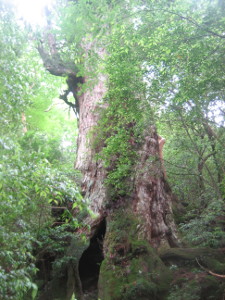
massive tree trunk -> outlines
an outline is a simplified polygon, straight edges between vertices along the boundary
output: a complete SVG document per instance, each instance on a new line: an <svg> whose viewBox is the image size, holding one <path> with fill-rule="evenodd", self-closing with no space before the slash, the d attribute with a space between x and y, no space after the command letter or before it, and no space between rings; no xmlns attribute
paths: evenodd
<svg viewBox="0 0 225 300"><path fill-rule="evenodd" d="M104 144L92 146L97 134L95 130L101 117L101 112L110 105L110 100L106 104L103 99L107 92L106 83L108 78L104 75L100 75L94 86L84 90L80 86L88 83L89 77L80 77L78 67L72 63L64 63L57 51L54 36L47 29L45 38L47 42L47 48L44 42L40 43L38 49L47 70L54 75L67 77L68 89L60 96L79 116L79 135L77 141L77 153L75 166L82 174L81 188L83 197L89 200L91 210L95 213L95 217L86 217L85 222L90 225L91 229L88 239L88 243L83 245L73 240L68 248L68 256L73 258L68 264L61 281L53 277L52 282L48 282L46 289L38 299L42 300L65 299L70 300L74 292L77 300L125 300L140 299L144 300L155 299L166 299L171 279L171 271L168 265L181 265L180 260L192 260L191 268L195 262L195 255L200 256L202 252L191 251L192 255L188 255L188 251L178 251L179 243L173 217L172 210L173 195L166 179L162 161L161 140L154 125L148 125L137 138L132 134L129 142L136 152L135 159L132 163L132 173L129 178L122 179L124 186L129 185L129 192L121 194L117 193L112 196L114 186L106 184L106 180L112 166L105 167L104 162L95 155L104 148ZM70 102L67 97L70 92L74 94L75 103ZM54 291L56 285L61 286L61 295ZM84 39L81 47L86 54ZM135 121L129 120L131 126L134 126ZM99 53L102 57L104 52L102 49ZM116 161L112 157L112 164ZM195 274L191 278L197 278ZM111 131L111 135L116 133Z"/></svg>
<svg viewBox="0 0 225 300"><path fill-rule="evenodd" d="M169 275L164 266L156 254L157 249L162 248L176 247L178 243L172 212L172 193L165 179L159 155L158 135L155 127L151 126L145 130L145 137L137 150L138 158L132 176L132 193L110 202L110 197L104 182L107 172L104 168L102 162L95 159L95 151L91 144L91 140L88 133L98 121L98 112L97 108L105 92L104 80L100 79L98 83L93 90L79 96L79 108L80 116L79 127L78 148L76 166L83 174L82 188L84 196L89 199L92 210L98 215L99 227L102 227L101 222L105 219L106 229L104 239L102 239L104 260L100 269L99 292L99 297L104 300L111 299L151 299L158 289L158 297L163 297L166 285L169 281ZM164 287L157 287L157 283L164 279ZM83 292L88 295L88 286ZM156 272L157 276L149 274ZM160 275L165 278L159 279Z"/></svg>
<svg viewBox="0 0 225 300"><path fill-rule="evenodd" d="M110 207L109 212L105 204L109 202L107 189L104 184L106 172L101 161L95 159L95 150L92 145L94 134L90 136L90 132L98 122L99 113L97 109L106 91L103 76L99 81L94 88L78 97L79 105L79 134L77 144L77 156L75 168L81 171L83 176L82 185L82 189L84 196L90 200L91 209L99 216L106 216L110 213L124 206L129 207L137 218L140 219L140 225L137 231L138 235L149 242L153 247L158 248L164 246L168 247L177 245L177 240L175 227L172 216L172 193L165 179L164 174L159 156L159 148L158 137L155 126L151 126L145 130L145 136L138 150L138 158L137 163L134 167L134 173L131 179L133 182L133 194L125 197L114 207Z"/></svg>
<svg viewBox="0 0 225 300"><path fill-rule="evenodd" d="M107 93L105 76L99 76L95 86L81 93L80 85L86 83L88 78L76 77L76 68L63 66L61 60L52 62L52 58L40 44L39 51L46 67L51 73L60 76L67 76L68 89L60 97L79 114L79 135L77 141L77 154L75 166L82 174L82 180L81 187L84 198L89 199L91 209L95 213L95 217L87 217L84 221L91 226L88 244L83 244L77 241L76 234L69 247L66 255L72 258L66 269L62 270L63 278L54 278L46 284L44 291L40 295L39 300L71 299L73 293L78 300L125 300L140 299L144 300L155 299L166 299L170 284L172 271L166 266L175 264L182 265L181 260L191 260L190 269L196 263L195 255L202 258L209 255L203 251L191 251L192 256L189 249L180 252L173 249L179 246L172 210L173 195L165 177L165 172L163 168L161 148L159 143L162 139L157 133L155 126L150 125L143 130L142 140L135 141L133 135L130 144L134 146L136 153L136 158L132 165L133 170L130 178L125 178L123 184L130 186L129 193L115 196L112 200L110 190L114 187L105 184L109 169L105 168L102 160L96 158L96 152L105 144L92 147L96 134L95 129L101 116L100 111L107 109L107 105L102 102L103 97ZM67 96L70 91L74 94L75 104L68 101ZM195 275L189 270L188 276L192 279ZM218 281L214 284L218 289ZM204 293L201 299L206 299ZM209 262L208 257L204 262Z"/></svg>
<svg viewBox="0 0 225 300"><path fill-rule="evenodd" d="M66 298L70 299L74 290L76 296L80 299L97 299L96 288L101 300L114 299L149 299L157 294L157 299L162 299L170 277L164 265L157 255L157 249L174 247L178 246L178 240L172 214L172 194L167 182L166 182L159 151L159 137L154 126L145 129L143 139L136 148L137 158L136 162L133 166L132 178L128 179L133 188L131 193L110 201L110 194L105 183L107 173L101 160L96 160L95 154L96 150L92 145L95 133L90 134L98 123L100 115L98 109L106 92L106 77L100 76L94 87L81 94L79 92L79 85L86 82L87 78L76 77L76 69L63 66L52 60L51 56L44 49L43 45L39 45L39 52L47 69L53 74L60 76L67 76L68 90L60 97L68 103L67 96L69 91L73 92L76 102L73 106L79 114L79 135L77 141L77 154L75 168L82 172L82 192L84 197L89 199L90 207L95 214L97 218L86 220L93 229L90 238L90 245L80 257L79 266L75 266L76 271L79 267L80 279L77 279L77 272L72 276L68 276L68 280L81 281L82 292L80 286L80 282L71 285ZM160 285L163 279L164 284ZM100 271L98 265L101 265Z"/></svg>

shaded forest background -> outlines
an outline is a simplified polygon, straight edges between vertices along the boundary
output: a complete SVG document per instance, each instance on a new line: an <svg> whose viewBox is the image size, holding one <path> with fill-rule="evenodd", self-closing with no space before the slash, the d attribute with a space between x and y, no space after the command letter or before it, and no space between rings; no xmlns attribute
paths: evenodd
<svg viewBox="0 0 225 300"><path fill-rule="evenodd" d="M44 281L48 281L49 271L44 279L39 277L43 252L48 253L49 269L56 275L71 258L67 251L68 241L73 238L87 242L88 225L81 223L87 215L95 217L89 208L88 199L83 198L80 187L81 175L74 167L76 148L78 113L75 100L70 94L68 72L62 77L49 75L47 62L41 59L42 50L47 49L55 63L63 62L69 69L78 68L78 75L88 77L88 82L77 92L81 93L93 87L99 75L103 73L110 81L109 90L105 102L111 103L112 110L108 114L116 114L119 120L115 125L108 116L104 116L96 131L95 147L105 139L106 147L98 156L108 165L112 164L112 156L119 151L124 154L118 167L107 177L106 184L114 186L116 194L127 193L120 181L131 173L130 159L134 153L127 154L123 133L104 139L111 131L119 132L125 122L135 122L141 127L156 125L158 133L166 139L163 161L167 180L176 196L173 210L182 243L188 247L219 249L225 247L224 223L225 172L225 102L225 7L223 1L115 1L58 1L46 14L46 24L44 28L34 28L17 17L13 3L0 1L0 80L1 116L0 209L1 213L0 226L0 299L36 299ZM173 284L167 299L200 299L198 285L193 282L180 291L179 285ZM209 299L220 299L224 287L221 283ZM139 97L144 98L141 118L134 102ZM209 267L217 273L224 274L224 263ZM84 55L81 48L82 43L93 45ZM196 263L195 272L202 271L201 266ZM99 48L109 55L100 55ZM127 98L127 104L123 104L123 98ZM132 145L132 137L126 142ZM172 265L175 270L179 267Z"/></svg>

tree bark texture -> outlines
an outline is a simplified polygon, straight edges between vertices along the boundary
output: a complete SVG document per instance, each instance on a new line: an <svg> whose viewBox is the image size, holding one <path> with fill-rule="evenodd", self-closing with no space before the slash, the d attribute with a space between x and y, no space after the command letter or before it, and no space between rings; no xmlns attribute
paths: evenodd
<svg viewBox="0 0 225 300"><path fill-rule="evenodd" d="M88 78L77 76L77 68L72 64L64 65L54 48L55 42L50 45L50 52L45 50L43 44L40 44L38 49L47 70L54 75L67 77L68 88L60 97L79 114L79 133L77 141L77 154L75 166L82 174L82 181L81 186L83 197L90 200L90 207L95 214L95 218L86 217L85 222L91 226L89 238L89 245L76 240L76 234L74 234L75 242L71 241L67 255L73 259L62 271L63 277L56 278L53 274L51 281L47 282L39 298L41 300L71 299L73 293L78 300L151 300L162 300L167 298L173 276L177 276L176 281L179 287L186 288L180 277L189 278L191 282L196 279L199 287L202 283L200 299L212 299L207 287L221 291L214 299L219 300L223 288L219 281L209 279L206 285L202 279L207 274L203 271L198 277L190 268L181 274L179 270L174 272L167 267L173 265L183 266L182 261L191 261L191 268L196 265L196 256L201 259L198 265L206 267L213 274L223 274L224 260L219 265L218 269L214 269L215 261L207 258L212 254L206 254L204 250L179 249L179 242L173 218L172 209L173 195L165 177L165 172L163 167L162 152L159 142L162 138L158 136L156 128L152 125L144 129L142 141L131 141L135 145L136 157L131 178L124 180L124 185L129 184L133 191L116 199L110 199L110 193L105 182L108 170L104 168L103 162L96 159L96 148L92 146L97 133L94 131L100 117L99 108L104 109L102 99L107 92L106 85L106 76L100 75L95 85L82 93L80 85L87 82ZM75 104L69 102L67 97L70 91L74 94Z"/></svg>
<svg viewBox="0 0 225 300"><path fill-rule="evenodd" d="M124 196L112 204L107 188L104 182L108 171L104 169L102 161L96 160L94 147L92 145L95 134L93 131L98 122L100 116L98 108L102 105L102 100L107 91L106 86L106 79L103 75L99 77L94 87L80 94L78 85L86 82L87 78L76 77L76 68L63 66L61 61L52 63L52 57L44 50L43 45L39 45L39 51L46 67L50 73L59 76L66 76L73 79L68 86L68 91L64 94L65 98L69 91L73 92L79 112L79 133L77 141L77 154L75 168L82 172L82 192L85 198L89 199L91 208L98 218L100 224L104 217L106 221L106 231L102 249L105 258L100 269L99 294L102 300L108 300L134 299L129 295L132 293L134 277L140 282L135 284L137 292L132 294L139 299L150 299L154 294L161 277L167 273L164 265L156 253L157 249L174 247L178 246L178 240L172 214L172 193L165 179L159 148L159 137L154 126L145 129L144 137L137 149L137 158L132 177L129 181L132 186L132 193ZM80 299L87 299L75 289L80 284L74 284L75 294ZM165 292L165 287L158 288L161 299ZM91 226L96 226L96 219L87 221ZM68 291L67 300L72 296L72 292ZM154 268L158 275L156 276L151 273ZM164 281L168 282L169 274ZM119 280L115 283L116 276ZM68 283L72 280L70 276ZM109 206L105 205L111 202Z"/></svg>
<svg viewBox="0 0 225 300"><path fill-rule="evenodd" d="M105 83L105 77L101 76L97 84L92 88L94 89L89 90L78 97L79 109L79 132L77 142L77 153L75 167L76 169L80 170L83 176L82 183L82 191L84 196L90 200L90 205L93 212L97 214L101 214L102 210L102 206L104 202L105 198L106 192L104 185L105 171L104 171L102 163L95 160L95 151L93 148L92 143L94 134L93 129L98 123L99 115L98 108L106 92Z"/></svg>
<svg viewBox="0 0 225 300"><path fill-rule="evenodd" d="M145 130L144 138L137 150L138 158L129 182L132 182L132 193L122 197L115 202L111 202L108 190L104 183L107 173L101 161L96 161L95 153L89 133L98 122L98 107L99 103L106 92L104 78L100 78L94 89L79 96L79 134L77 148L77 158L75 167L81 171L83 176L82 185L83 196L90 200L90 207L101 220L106 217L106 233L103 243L104 260L100 269L98 288L100 299L111 300L131 299L132 284L134 276L141 283L136 288L137 292L133 292L134 297L147 300L154 296L154 290L158 288L158 299L163 299L166 291L165 286L169 284L170 274L163 263L156 254L157 249L174 247L178 246L178 240L172 214L172 193L165 179L159 152L158 136L155 127L151 126ZM154 268L159 277L149 275ZM157 287L160 280L164 281L165 287ZM93 221L89 220L91 226Z"/></svg>
<svg viewBox="0 0 225 300"><path fill-rule="evenodd" d="M138 161L134 168L134 175L131 179L133 182L133 192L129 199L129 206L132 205L133 213L141 220L138 234L144 239L148 240L151 245L156 248L163 246L175 246L177 242L176 231L172 216L172 193L165 179L159 154L159 149L158 136L155 127L151 126L145 133L145 137L138 151ZM75 167L83 173L82 190L85 197L89 199L92 210L99 215L108 213L105 208L105 204L108 199L108 194L104 182L106 173L101 162L95 160L95 151L91 144L90 132L98 122L99 115L97 109L106 91L103 76L93 89L79 96L79 109L80 113L79 124L79 134L77 144L77 157ZM127 198L123 200L127 203Z"/></svg>

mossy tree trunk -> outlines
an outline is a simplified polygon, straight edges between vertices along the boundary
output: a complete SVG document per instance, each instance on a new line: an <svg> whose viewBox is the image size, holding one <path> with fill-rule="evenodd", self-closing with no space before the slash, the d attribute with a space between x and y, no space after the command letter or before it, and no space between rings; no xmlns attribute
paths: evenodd
<svg viewBox="0 0 225 300"><path fill-rule="evenodd" d="M137 154L137 163L133 165L132 177L123 183L132 185L132 192L111 201L110 192L104 182L108 171L104 169L102 162L95 158L95 149L92 144L94 134L90 135L90 131L98 122L98 106L106 91L103 78L102 77L93 89L78 97L79 105L79 131L76 166L83 174L82 188L84 196L88 198L92 209L98 216L100 221L106 217L106 233L103 243L104 260L100 268L99 291L99 299L149 299L153 296L160 300L166 292L166 287L169 282L170 274L157 255L157 249L174 247L178 245L178 240L172 214L172 193L165 179L159 155L158 135L155 127L151 126L145 130L144 138L136 150Z"/></svg>
<svg viewBox="0 0 225 300"><path fill-rule="evenodd" d="M88 91L77 98L79 105L79 134L77 144L77 158L75 167L81 171L83 176L82 185L83 196L89 199L91 208L99 218L99 222L106 217L106 233L103 243L104 260L100 269L99 292L99 297L104 300L111 299L151 299L148 297L162 297L165 293L170 276L162 262L157 255L157 249L177 246L178 240L172 214L172 193L165 179L159 156L158 136L154 126L150 126L145 132L145 137L136 151L138 156L137 163L133 166L134 171L130 180L132 184L132 193L110 201L110 194L104 182L107 172L103 167L103 163L95 158L95 150L92 146L93 133L90 137L90 132L98 122L99 114L97 109L106 91L103 76L92 90Z"/></svg>
<svg viewBox="0 0 225 300"><path fill-rule="evenodd" d="M163 169L159 144L160 138L157 133L155 126L150 125L144 129L141 140L135 141L133 136L130 142L133 146L135 151L135 160L132 165L132 173L130 177L125 179L123 184L129 186L129 192L112 198L110 190L114 188L105 183L109 169L105 168L102 160L96 158L96 154L105 144L92 147L97 133L94 131L101 117L100 111L108 108L102 101L107 91L106 86L106 79L103 75L99 77L95 86L81 93L81 85L87 82L88 78L76 76L76 68L63 66L54 61L44 49L43 45L39 45L39 51L46 67L52 74L59 76L67 76L68 89L60 97L67 103L79 114L79 135L77 141L77 156L75 168L82 172L82 192L84 197L90 199L90 206L97 218L84 220L91 226L90 245L88 249L85 244L82 251L76 259L76 264L67 268L65 288L67 296L62 298L70 300L74 292L78 300L95 300L99 299L104 300L140 299L144 300L155 299L166 299L171 281L172 272L166 265L174 264L174 259L179 262L181 258L166 259L160 253L169 253L170 249L179 246L172 210L173 195L165 177L165 173ZM74 94L75 104L69 102L67 96L70 91ZM70 250L71 255L76 252L76 247L71 244ZM56 299L48 294L47 299ZM196 264L195 259L189 258Z"/></svg>
<svg viewBox="0 0 225 300"><path fill-rule="evenodd" d="M38 49L47 70L52 74L58 76L67 76L68 89L60 97L79 114L79 133L77 141L77 156L75 166L82 174L82 182L81 186L84 197L89 199L91 208L96 215L96 220L86 220L93 227L98 221L100 229L103 219L105 223L104 238L94 231L90 241L91 249L101 248L104 258L100 270L98 289L100 298L106 300L137 299L162 299L166 293L167 285L171 276L157 254L158 249L174 247L179 245L172 213L172 193L166 181L159 149L159 138L155 126L150 125L143 131L141 140L136 141L133 135L130 144L134 146L136 158L132 165L132 175L124 180L123 185L129 185L129 192L122 195L118 194L111 200L111 190L115 187L104 184L108 172L101 159L96 160L96 153L103 145L92 146L96 135L94 131L101 115L100 110L104 110L103 98L107 91L106 86L106 77L100 75L94 87L88 89L81 93L81 85L86 83L89 78L77 76L76 65L65 66L58 55L57 59L48 53L57 53L57 51L47 51L42 43ZM68 101L67 96L70 91L74 94L75 104ZM82 300L84 296L75 288L80 284L74 284L75 293ZM87 287L87 277L85 282L81 283ZM51 50L55 43L48 45ZM91 255L89 250L83 255ZM72 295L70 291L67 298L68 300ZM99 268L92 268L99 273ZM96 259L99 255L99 250L95 257ZM97 260L98 265L103 260ZM89 267L84 263L85 268Z"/></svg>
<svg viewBox="0 0 225 300"><path fill-rule="evenodd" d="M104 183L107 172L104 168L101 161L95 159L96 150L92 147L93 137L90 132L98 122L99 117L98 106L106 92L105 83L105 78L102 76L93 88L80 95L76 91L77 87L76 83L70 87L76 96L77 105L79 109L79 134L77 142L77 156L75 168L82 172L82 192L84 197L89 199L91 208L98 218L99 223L106 218L106 232L103 244L104 261L101 266L98 286L100 298L105 300L110 299L148 299L155 297L160 300L165 293L171 276L157 254L157 249L173 247L177 245L176 231L172 215L172 196L171 191L165 179L159 155L158 135L154 126L150 126L145 132L145 137L136 150L138 159L133 167L134 171L130 182L132 182L132 193L119 198L111 202L108 190ZM93 220L88 220L91 226ZM75 288L75 295L79 295ZM81 81L86 82L85 77ZM71 298L71 292L67 299ZM83 295L78 298L83 299Z"/></svg>
<svg viewBox="0 0 225 300"><path fill-rule="evenodd" d="M158 137L155 126L151 126L145 130L145 137L136 150L137 154L137 162L133 167L132 178L127 180L132 183L132 194L122 197L109 206L106 204L111 203L109 193L104 183L104 181L107 171L105 170L101 161L95 159L95 149L92 145L94 134L90 135L91 130L98 124L99 113L98 108L106 91L104 83L104 78L101 78L94 88L78 97L79 105L79 134L77 144L77 156L75 168L81 171L83 176L82 185L82 190L85 197L90 199L90 204L92 209L97 215L102 216L108 215L124 206L131 211L139 221L139 225L137 231L138 236L149 242L154 248L165 247L173 247L177 245L177 240L176 231L172 215L172 194L167 182L166 182L159 157L159 150Z"/></svg>
<svg viewBox="0 0 225 300"><path fill-rule="evenodd" d="M75 168L81 171L82 175L81 187L83 196L90 200L90 207L95 214L97 218L85 220L91 227L90 246L87 250L84 246L83 255L79 256L80 264L68 269L71 274L75 268L77 270L68 279L67 300L71 298L73 291L78 299L94 299L98 297L102 300L162 299L166 298L171 278L171 271L165 265L158 254L171 248L179 247L179 243L173 218L172 209L173 195L165 177L165 173L163 169L159 144L160 139L154 125L147 126L142 133L142 138L137 140L132 136L130 142L135 151L135 160L132 164L132 174L121 183L129 186L129 192L112 196L113 185L107 185L106 181L110 166L105 167L104 162L100 159L96 159L97 152L106 146L104 144L93 147L94 139L98 133L94 132L101 116L100 112L110 104L105 105L103 99L107 92L105 75L100 75L94 86L82 92L81 85L88 83L88 77L79 77L78 68L73 64L65 64L54 48L56 44L54 40L45 48L44 44L40 44L38 49L47 70L54 75L67 77L68 88L61 97L79 116L79 133L77 141L77 153ZM74 94L75 104L68 101L67 97L70 91ZM101 264L100 270L96 265ZM88 273L94 274L91 278ZM94 267L92 261L96 261ZM85 267L88 270L80 270ZM97 293L92 289L98 289ZM73 284L73 280L78 282Z"/></svg>

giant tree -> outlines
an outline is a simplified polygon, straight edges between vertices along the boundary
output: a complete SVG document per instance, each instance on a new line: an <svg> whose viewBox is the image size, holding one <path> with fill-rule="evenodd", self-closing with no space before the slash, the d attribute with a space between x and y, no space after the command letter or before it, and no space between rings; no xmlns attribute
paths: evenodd
<svg viewBox="0 0 225 300"><path fill-rule="evenodd" d="M175 84L176 79L170 70L168 56L173 49L168 49L163 41L169 32L180 30L183 25L180 21L186 18L177 16L176 10L170 14L174 4L163 0L158 4L153 1L145 1L140 5L134 1L71 1L66 4L57 22L58 28L52 14L48 14L49 22L42 39L38 42L38 49L46 68L52 75L67 77L68 89L60 96L75 111L79 118L79 134L77 142L77 154L75 166L82 174L81 188L85 199L89 199L91 209L96 215L95 219L86 218L86 222L90 224L91 230L89 248L79 254L78 262L68 268L68 282L67 299L70 299L73 292L80 299L92 299L88 292L95 291L98 283L98 294L101 299L163 299L166 295L170 279L170 272L156 253L179 245L172 213L172 194L165 177L160 152L162 138L158 135L154 122L154 115L157 104L154 99L161 91L165 91ZM68 100L68 96L71 91L75 101ZM182 70L177 76L182 82ZM171 39L167 45L173 47ZM172 91L166 99L171 99ZM179 26L176 26L177 17ZM160 55L155 55L158 50ZM179 55L174 51L174 56ZM170 15L169 21L165 22Z"/></svg>

